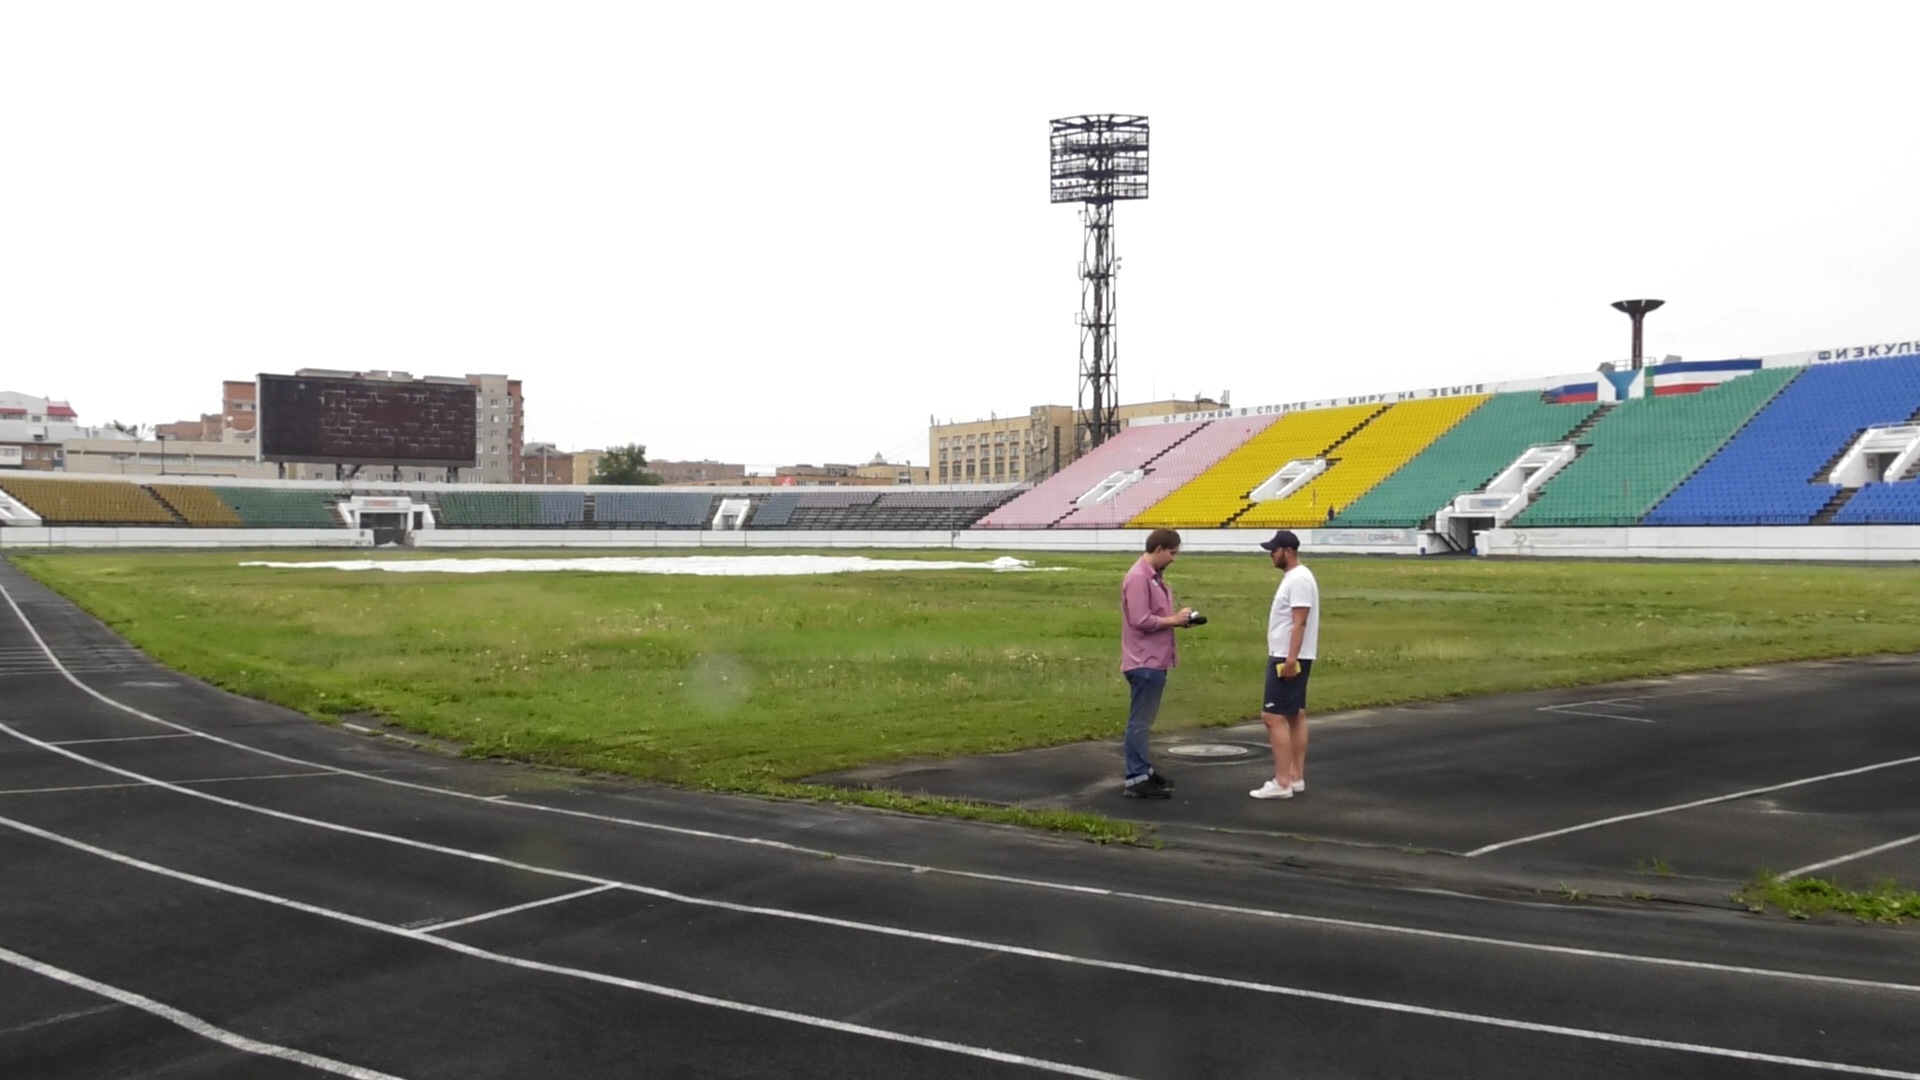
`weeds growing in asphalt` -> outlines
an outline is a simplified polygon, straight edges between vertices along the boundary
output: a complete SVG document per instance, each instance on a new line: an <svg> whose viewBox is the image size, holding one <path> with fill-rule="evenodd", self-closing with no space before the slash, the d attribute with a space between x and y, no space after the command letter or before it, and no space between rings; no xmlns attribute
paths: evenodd
<svg viewBox="0 0 1920 1080"><path fill-rule="evenodd" d="M1909 918L1920 918L1920 891L1902 888L1893 879L1887 879L1865 890L1849 890L1831 880L1809 877L1783 879L1763 869L1731 899L1746 905L1751 912L1760 913L1770 906L1795 919L1806 919L1828 912L1849 915L1860 921L1898 924Z"/></svg>

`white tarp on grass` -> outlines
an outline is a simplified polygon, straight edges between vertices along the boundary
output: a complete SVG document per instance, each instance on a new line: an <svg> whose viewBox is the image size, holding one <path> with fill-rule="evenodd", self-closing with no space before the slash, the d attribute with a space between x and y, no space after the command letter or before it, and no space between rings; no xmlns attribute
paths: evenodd
<svg viewBox="0 0 1920 1080"><path fill-rule="evenodd" d="M605 573L666 574L713 576L793 576L865 571L978 570L1018 572L1057 568L1035 568L1031 562L1003 556L990 561L945 561L871 558L856 556L766 555L762 556L607 557L574 558L461 558L321 561L246 561L240 566L297 569L375 570L400 573L470 573L585 571Z"/></svg>

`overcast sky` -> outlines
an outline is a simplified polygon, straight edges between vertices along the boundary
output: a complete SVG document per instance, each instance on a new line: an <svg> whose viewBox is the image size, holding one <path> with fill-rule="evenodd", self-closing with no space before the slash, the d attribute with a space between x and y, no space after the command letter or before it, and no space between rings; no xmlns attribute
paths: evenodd
<svg viewBox="0 0 1920 1080"><path fill-rule="evenodd" d="M165 422L217 409L219 380L312 366L456 374L502 371L525 380L529 437L571 448L643 441L654 457L757 462L926 459L925 422L1071 402L1076 388L1079 228L1073 208L1047 204L1047 119L1089 111L1151 116L1152 198L1118 207L1121 398L1230 392L1240 405L1585 370L1628 353L1628 325L1607 303L1647 295L1669 301L1648 323L1648 352L1709 360L1920 335L1920 154L1911 53L1920 4L840 4L16 3L0 6L0 388L71 399L85 421Z"/></svg>

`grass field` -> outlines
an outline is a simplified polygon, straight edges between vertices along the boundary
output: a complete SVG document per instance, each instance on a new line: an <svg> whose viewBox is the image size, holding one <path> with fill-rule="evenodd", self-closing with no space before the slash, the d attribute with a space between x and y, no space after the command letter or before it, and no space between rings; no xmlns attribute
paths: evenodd
<svg viewBox="0 0 1920 1080"><path fill-rule="evenodd" d="M1004 750L1119 734L1126 693L1117 669L1117 583L1131 556L1039 555L1057 573L890 572L773 579L555 573L468 576L239 568L242 555L221 553L15 555L20 567L78 602L159 660L226 688L326 718L366 712L485 753L681 782L755 788L877 760ZM1920 650L1920 572L1904 567L1514 562L1317 557L1312 559L1326 607L1314 688L1314 711L1812 657ZM1235 722L1256 715L1266 611L1279 576L1259 556L1186 555L1167 572L1178 599L1209 614L1211 624L1181 635L1181 666L1170 681L1160 730Z"/></svg>

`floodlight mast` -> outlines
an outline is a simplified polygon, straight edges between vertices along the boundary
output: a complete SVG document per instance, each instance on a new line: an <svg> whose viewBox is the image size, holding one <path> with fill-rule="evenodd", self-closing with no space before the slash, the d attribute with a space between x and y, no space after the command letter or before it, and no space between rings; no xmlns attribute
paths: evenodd
<svg viewBox="0 0 1920 1080"><path fill-rule="evenodd" d="M1080 202L1083 225L1082 296L1079 379L1076 414L1076 453L1098 446L1119 432L1118 408L1115 276L1118 268L1113 235L1115 201L1147 198L1149 133L1148 117L1120 114L1091 114L1051 120L1050 153L1050 202Z"/></svg>
<svg viewBox="0 0 1920 1080"><path fill-rule="evenodd" d="M1664 305L1664 300L1654 299L1636 299L1613 302L1611 306L1620 311L1629 315L1632 322L1632 345L1631 360L1632 370L1641 370L1643 366L1643 323L1646 315Z"/></svg>

